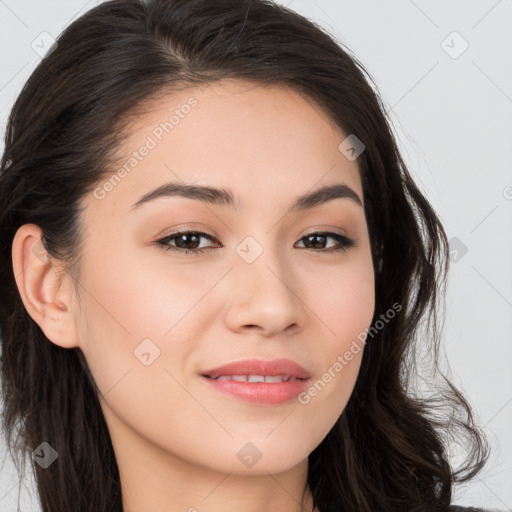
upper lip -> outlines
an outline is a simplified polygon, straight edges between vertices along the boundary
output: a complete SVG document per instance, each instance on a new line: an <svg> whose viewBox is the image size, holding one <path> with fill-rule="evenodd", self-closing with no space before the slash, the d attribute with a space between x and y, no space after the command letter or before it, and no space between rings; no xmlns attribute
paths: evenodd
<svg viewBox="0 0 512 512"><path fill-rule="evenodd" d="M254 359L248 359L231 362L218 367L207 370L200 374L213 378L221 376L240 375L253 375L272 376L281 375L290 376L302 379L306 379L311 377L304 367L297 363L288 359L281 358L272 360Z"/></svg>

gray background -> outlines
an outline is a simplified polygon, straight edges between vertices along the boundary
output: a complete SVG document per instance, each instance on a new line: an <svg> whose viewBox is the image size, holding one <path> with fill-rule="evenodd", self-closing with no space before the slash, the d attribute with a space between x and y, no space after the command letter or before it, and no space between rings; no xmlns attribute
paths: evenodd
<svg viewBox="0 0 512 512"><path fill-rule="evenodd" d="M407 0L287 0L281 2L323 26L351 49L374 78L387 106L405 159L418 183L440 215L450 239L452 259L447 296L443 347L449 362L453 381L464 390L489 438L493 451L486 469L470 484L456 489L455 502L463 505L484 506L501 510L512 510L512 325L512 154L512 0L447 1ZM100 2L80 0L0 0L0 133L4 134L6 117L14 99L48 45L49 35L55 37L75 18ZM17 499L20 492L20 511L39 511L33 488L33 476L28 473L21 491L4 445L0 445L3 465L0 480L0 511L17 511Z"/></svg>

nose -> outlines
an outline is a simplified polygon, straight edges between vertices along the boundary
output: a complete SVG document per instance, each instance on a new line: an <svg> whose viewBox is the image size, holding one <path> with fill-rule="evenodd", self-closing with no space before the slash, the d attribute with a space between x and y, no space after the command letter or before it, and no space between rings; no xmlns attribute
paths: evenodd
<svg viewBox="0 0 512 512"><path fill-rule="evenodd" d="M300 297L305 291L301 290L300 281L294 270L275 254L271 254L270 251L264 251L262 255L250 264L241 259L235 263L236 268L230 274L230 291L225 319L226 324L234 332L257 332L264 337L270 337L281 333L290 334L302 328L305 320L305 297Z"/></svg>

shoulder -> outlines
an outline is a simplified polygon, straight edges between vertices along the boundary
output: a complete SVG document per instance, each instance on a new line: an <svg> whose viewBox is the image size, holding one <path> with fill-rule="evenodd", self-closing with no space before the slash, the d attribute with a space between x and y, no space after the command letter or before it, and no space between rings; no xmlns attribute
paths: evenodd
<svg viewBox="0 0 512 512"><path fill-rule="evenodd" d="M486 509L474 507L466 507L454 505L449 506L449 512L494 512L489 509Z"/></svg>

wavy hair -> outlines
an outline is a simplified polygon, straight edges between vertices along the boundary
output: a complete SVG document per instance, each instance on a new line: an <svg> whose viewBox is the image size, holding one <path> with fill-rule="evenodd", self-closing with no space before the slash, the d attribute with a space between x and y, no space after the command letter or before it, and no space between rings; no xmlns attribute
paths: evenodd
<svg viewBox="0 0 512 512"><path fill-rule="evenodd" d="M2 285L0 306L2 425L10 452L21 475L21 463L44 439L60 454L57 461L45 470L31 460L43 512L122 512L122 495L118 468L111 438L97 397L99 393L80 348L64 349L49 341L24 307L13 275L12 244L16 231L27 222L40 226L44 248L79 282L82 233L80 201L111 171L115 151L129 132L126 121L159 96L229 78L256 84L290 87L321 108L331 122L346 134L355 134L366 146L357 159L363 186L365 212L375 269L375 319L397 302L403 311L367 340L358 378L349 402L334 427L309 456L307 483L320 512L347 510L355 512L427 512L448 510L455 484L470 480L487 462L489 446L482 430L477 426L469 402L439 369L440 332L439 311L443 304L449 260L447 237L438 216L411 176L399 152L384 105L374 81L353 54L324 29L291 10L267 0L113 0L102 3L78 18L61 33L53 50L37 66L14 103L8 120L0 169L0 278ZM455 471L447 456L451 439L463 440L468 455ZM427 361L432 377L442 375L430 392L416 390L420 366Z"/></svg>

